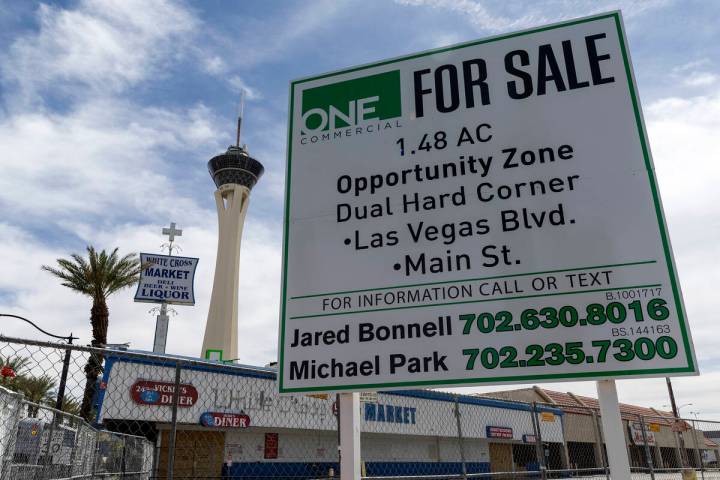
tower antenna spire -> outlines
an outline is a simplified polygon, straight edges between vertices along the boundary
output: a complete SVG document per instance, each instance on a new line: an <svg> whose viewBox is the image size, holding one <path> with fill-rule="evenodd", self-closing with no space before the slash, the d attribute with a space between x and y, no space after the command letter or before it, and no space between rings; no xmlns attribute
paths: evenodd
<svg viewBox="0 0 720 480"><path fill-rule="evenodd" d="M238 107L237 125L236 138L236 146L239 150L240 146L240 142L242 123L244 113L245 95L245 89L241 89L239 106Z"/></svg>

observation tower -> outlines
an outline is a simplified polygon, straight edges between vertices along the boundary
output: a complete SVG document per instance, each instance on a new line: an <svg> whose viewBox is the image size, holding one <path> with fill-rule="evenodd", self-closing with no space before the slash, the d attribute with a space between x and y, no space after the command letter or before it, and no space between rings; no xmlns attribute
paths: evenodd
<svg viewBox="0 0 720 480"><path fill-rule="evenodd" d="M238 118L236 144L229 147L225 153L214 157L208 161L208 170L217 188L214 194L217 210L219 231L216 264L211 298L202 349L201 357L217 360L233 360L238 358L238 304L240 251L242 232L249 201L251 190L264 172L264 167L260 162L249 156L246 145L240 146L240 133L242 122L242 110Z"/></svg>

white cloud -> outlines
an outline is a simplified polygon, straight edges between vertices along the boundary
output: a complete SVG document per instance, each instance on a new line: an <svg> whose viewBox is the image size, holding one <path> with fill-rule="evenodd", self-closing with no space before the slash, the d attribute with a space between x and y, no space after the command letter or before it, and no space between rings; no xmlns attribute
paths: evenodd
<svg viewBox="0 0 720 480"><path fill-rule="evenodd" d="M233 75L228 79L228 83L233 90L239 93L245 91L246 99L251 100L258 100L262 98L262 95L255 89L249 86L239 75Z"/></svg>
<svg viewBox="0 0 720 480"><path fill-rule="evenodd" d="M688 216L708 219L717 218L720 213L720 192L715 185L720 176L720 163L716 160L720 155L720 141L717 134L720 124L720 95L715 93L709 96L681 97L668 97L652 103L644 108L651 143L666 210L672 219ZM705 228L711 226L711 222L702 224Z"/></svg>
<svg viewBox="0 0 720 480"><path fill-rule="evenodd" d="M215 212L207 209L212 203L213 185L204 172L204 160L221 150L225 134L217 128L224 121L202 102L172 109L136 103L129 89L167 71L169 57L187 47L187 37L199 23L181 4L162 1L149 3L84 0L73 10L42 6L38 12L39 30L18 38L4 59L3 84L34 101L18 101L8 115L0 118L0 203L0 255L4 273L0 278L0 311L26 315L51 331L75 332L83 345L90 341L89 317L90 299L70 292L39 266L69 255L67 243L108 248L120 247L121 252L158 251L164 239L159 233L162 225L147 222L176 220L185 231L179 241L185 255L201 257L196 281L197 306L176 308L179 315L172 320L167 351L194 356L199 354L212 284L217 232ZM241 264L242 271L240 312L244 337L242 358L250 363L267 363L275 353L280 256L280 226L254 220L246 227ZM133 288L115 294L109 301L111 313L110 343L130 342L133 348L151 349L155 319L148 311L152 305L133 303ZM73 102L61 113L52 113L44 103L48 92L59 86L73 96ZM175 186L197 175L206 182L207 208L197 202L197 192ZM23 324L4 322L2 334L29 337L44 337ZM199 68L215 76L228 70L222 58L208 54L209 60ZM194 46L186 50L199 57L200 49ZM200 158L195 168L188 158ZM33 76L42 63L47 69Z"/></svg>
<svg viewBox="0 0 720 480"><path fill-rule="evenodd" d="M691 70L696 70L702 67L708 67L712 65L712 63L709 58L700 58L675 67L672 70L673 73L678 73L685 72Z"/></svg>
<svg viewBox="0 0 720 480"><path fill-rule="evenodd" d="M509 1L494 4L477 0L396 0L397 3L412 6L425 6L453 11L464 15L470 23L482 30L493 32L498 32L522 29L539 25L616 9L621 9L625 18L630 18L670 4L671 0L648 0L644 1L630 0L614 0L600 1L592 0L578 1L554 0L530 3L515 1Z"/></svg>
<svg viewBox="0 0 720 480"><path fill-rule="evenodd" d="M64 115L33 113L18 114L0 121L0 168L4 173L0 178L0 204L18 218L36 217L59 220L84 214L102 215L108 210L143 216L169 211L185 211L194 203L176 191L168 174L173 165L173 155L179 153L201 152L216 151L219 147L216 140L220 136L214 125L217 121L210 110L200 104L183 111L171 111L149 107L142 107L118 100L90 100ZM175 198L173 207L169 207L169 198ZM36 191L26 191L31 184Z"/></svg>
<svg viewBox="0 0 720 480"><path fill-rule="evenodd" d="M696 91L706 89L715 85L720 80L720 76L717 72L713 71L713 62L708 58L700 58L672 68L670 76L673 80L692 91L694 95L698 95Z"/></svg>
<svg viewBox="0 0 720 480"><path fill-rule="evenodd" d="M2 76L5 81L16 82L24 100L34 100L38 94L48 90L79 96L99 92L119 92L158 72L158 67L182 52L181 46L190 39L189 34L197 26L193 16L181 6L164 0L149 2L138 0L82 0L73 11L41 4L38 10L39 32L19 38L2 58Z"/></svg>
<svg viewBox="0 0 720 480"><path fill-rule="evenodd" d="M205 58L203 64L205 71L213 75L217 75L224 74L227 70L227 65L225 61L220 57L215 55Z"/></svg>
<svg viewBox="0 0 720 480"><path fill-rule="evenodd" d="M708 72L693 72L683 80L684 85L691 87L708 87L713 85L717 83L720 78L719 75Z"/></svg>
<svg viewBox="0 0 720 480"><path fill-rule="evenodd" d="M128 99L133 92L127 88L152 79L166 70L170 62L183 55L199 22L182 4L163 0L153 2L108 0L82 0L72 9L41 5L35 14L39 29L20 35L2 57L1 69L6 115L0 117L0 203L4 213L3 220L31 224L50 224L61 229L83 215L85 222L94 219L99 225L125 218L143 219L151 215L196 210L193 200L178 193L173 178L179 176L176 157L186 160L190 156L206 157L219 149L218 118L202 103L171 109L139 104ZM51 99L61 97L66 104L61 114L50 108Z"/></svg>
<svg viewBox="0 0 720 480"><path fill-rule="evenodd" d="M511 29L519 29L531 25L548 22L546 18L543 14L535 13L526 14L518 18L513 18L493 13L485 4L469 0L396 0L398 3L413 6L428 6L434 8L442 8L457 12L467 16L468 21L480 28L492 31L501 31Z"/></svg>
<svg viewBox="0 0 720 480"><path fill-rule="evenodd" d="M318 34L321 29L329 29L337 25L331 20L337 15L347 13L346 2L335 0L315 0L302 3L300 8L289 6L275 15L271 20L259 22L246 18L237 21L242 23L242 29L234 29L222 36L215 35L214 39L220 48L228 53L224 57L229 65L236 69L244 69L266 62L288 57L306 44L302 41Z"/></svg>

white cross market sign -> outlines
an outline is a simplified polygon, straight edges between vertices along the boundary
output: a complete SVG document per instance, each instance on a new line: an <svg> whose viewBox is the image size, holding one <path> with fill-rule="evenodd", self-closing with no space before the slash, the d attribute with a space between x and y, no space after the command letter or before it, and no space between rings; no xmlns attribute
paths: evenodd
<svg viewBox="0 0 720 480"><path fill-rule="evenodd" d="M291 84L279 362L279 391L283 393L568 380L697 374L697 368L620 15L613 12L296 80Z"/></svg>
<svg viewBox="0 0 720 480"><path fill-rule="evenodd" d="M140 253L140 262L143 267L140 274L140 278L135 296L136 302L164 303L182 305L194 305L195 301L194 292L194 279L198 258Z"/></svg>

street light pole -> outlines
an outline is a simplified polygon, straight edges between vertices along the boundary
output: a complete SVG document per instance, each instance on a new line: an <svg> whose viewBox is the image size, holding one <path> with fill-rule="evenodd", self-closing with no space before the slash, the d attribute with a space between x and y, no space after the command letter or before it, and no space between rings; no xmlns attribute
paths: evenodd
<svg viewBox="0 0 720 480"><path fill-rule="evenodd" d="M71 349L66 349L63 361L63 365L55 406L56 410L62 410L70 361L71 357ZM12 314L4 314L0 313L0 317L6 317L19 319L29 324L42 333L51 337L67 341L68 345L72 345L73 340L80 337L74 337L71 332L69 336L59 336L46 331L33 322L26 318Z"/></svg>

